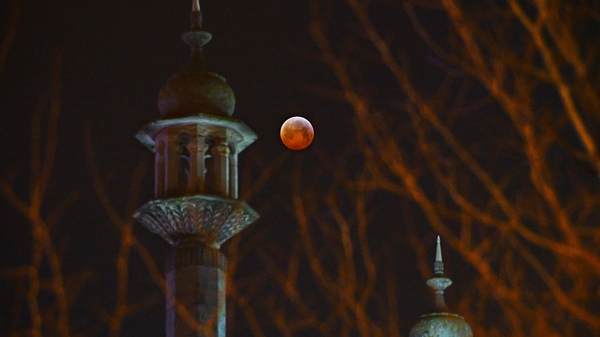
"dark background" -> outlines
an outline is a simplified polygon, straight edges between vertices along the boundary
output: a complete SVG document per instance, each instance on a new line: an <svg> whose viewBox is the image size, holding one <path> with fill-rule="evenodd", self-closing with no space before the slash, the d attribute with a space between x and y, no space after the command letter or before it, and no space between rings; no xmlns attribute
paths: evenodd
<svg viewBox="0 0 600 337"><path fill-rule="evenodd" d="M138 167L146 168L136 207L153 198L153 155L133 137L146 124L159 117L156 101L160 87L186 64L190 50L178 37L189 28L190 1L119 1L14 1L0 3L0 37L6 37L12 10L20 3L20 20L0 77L0 178L10 184L21 199L28 200L30 193L31 122L36 111L42 111L42 141L49 121L47 103L53 69L60 69L60 110L57 157L43 207L46 215L74 190L78 197L51 232L65 275L88 275L70 311L73 335L104 336L109 332L101 313L112 314L117 284L115 261L121 244L119 228L109 219L96 192L84 142L89 138L102 185L122 218L131 219L126 210L131 182ZM324 197L331 192L345 217L353 216L353 194L333 186L336 179L355 179L363 169L364 152L359 149L357 114L342 95L339 84L310 33L310 1L215 1L200 1L204 17L203 28L214 36L203 52L207 65L227 79L237 98L234 116L258 133L258 140L240 155L240 194L262 217L221 249L227 254L241 254L233 274L237 289L248 300L268 336L280 335L269 321L268 301L275 297L279 309L290 311L288 317L300 316L266 272L259 254L269 254L279 270L287 269L288 257L300 240L292 199L294 172L300 172L299 189L322 199L308 216L312 226L321 221L336 224ZM533 163L525 154L522 136L500 104L480 81L449 19L436 1L422 1L414 8L437 44L459 59L452 65L427 47L399 3L380 1L369 3L369 13L378 30L407 71L414 88L429 102L455 137L496 182L509 181L503 193L518 211L525 226L556 242L563 243L549 206L538 194L528 174ZM482 226L474 221L474 244L460 254L444 246L447 273L455 282L446 295L449 305L461 303L465 317L478 319L479 331L490 331L493 336L509 335L510 327L494 288L488 290L481 274L465 261L465 253L481 242L493 243L482 255L495 275L517 292L523 312L561 316L557 323L547 318L549 331L570 331L570 335L583 336L592 331L558 304L537 271L517 256L523 251L532 253L565 291L591 315L598 313L596 290L586 264L556 255L525 240L521 246L512 246L505 230ZM416 121L407 114L409 99L381 59L347 3L321 1L321 13L331 48L346 64L359 93L371 103L369 112L382 112L387 137L402 150L403 159L415 173L426 196L441 204L439 212L450 231L461 232L460 212L428 168L427 160L417 143ZM431 294L422 280L434 258L435 231L415 201L405 194L374 188L368 199L369 239L379 271L377 297L386 299L386 280L395 277L399 330L404 335L421 314L431 309ZM577 155L585 152L567 118L553 82L546 83L528 74L536 81L531 93L535 131L547 137L546 128L556 128L558 136L544 154L558 195L584 240L580 247L596 259L598 181L592 159ZM4 271L30 263L32 235L29 221L2 198L0 202L0 335L9 324L16 309L21 311L21 328L29 323L27 303L17 296L27 290L27 282L17 282ZM527 59L531 40L511 14L505 1L460 1L482 32L498 38L500 47L527 67L545 69L539 55ZM133 303L157 294L155 301L142 312L125 318L122 336L164 336L164 299L139 257L133 251L129 263L129 300ZM425 137L437 146L439 162L457 175L462 193L488 214L502 221L506 218L485 189L432 127L427 123ZM297 114L309 119L315 128L315 139L308 149L296 152L285 149L279 138L279 128L286 119ZM598 18L590 20L569 30L590 58L586 80L598 89L598 53L592 53L597 42ZM298 287L321 318L333 309L311 276L309 264L302 262ZM151 253L161 271L170 248L161 238L135 223L134 235ZM238 302L231 299L228 303L228 333L237 336L254 335ZM597 111L582 98L577 104L591 133L598 135ZM333 252L341 245L317 234L314 240L330 250L322 262L334 271ZM373 165L394 185L403 186L402 178L391 173L377 159ZM41 306L52 307L54 298L46 291L38 298ZM448 99L434 100L442 83L448 87ZM386 317L374 303L368 307L370 317ZM577 14L596 6L582 0ZM453 101L466 86L463 106ZM40 274L48 279L50 270L44 261ZM493 64L496 51L490 48L487 61ZM422 244L420 253L413 250L415 237ZM589 281L580 293L574 284ZM538 331L532 322L524 331ZM564 59L566 76L572 71ZM517 66L511 74L523 75ZM303 336L315 336L306 328Z"/></svg>

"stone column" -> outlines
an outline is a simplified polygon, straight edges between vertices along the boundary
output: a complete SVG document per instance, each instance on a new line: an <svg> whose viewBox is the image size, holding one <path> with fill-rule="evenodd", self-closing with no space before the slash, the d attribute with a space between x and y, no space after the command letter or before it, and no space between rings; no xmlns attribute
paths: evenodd
<svg viewBox="0 0 600 337"><path fill-rule="evenodd" d="M205 189L205 157L207 149L208 148L204 140L204 136L196 133L191 138L191 140L188 145L188 149L190 153L190 174L188 190L192 194L204 193Z"/></svg>
<svg viewBox="0 0 600 337"><path fill-rule="evenodd" d="M238 155L234 147L231 151L229 158L229 166L230 182L229 180L230 187L230 191L229 195L231 198L238 199Z"/></svg>
<svg viewBox="0 0 600 337"><path fill-rule="evenodd" d="M217 190L221 196L228 197L229 195L229 164L229 152L230 154L229 148L227 144L226 139L219 139L215 147L215 157L217 171L216 172Z"/></svg>
<svg viewBox="0 0 600 337"><path fill-rule="evenodd" d="M198 237L187 237L175 243L175 251L167 263L166 288L167 292L166 303L166 337L225 337L225 315L226 259L216 248L211 247Z"/></svg>
<svg viewBox="0 0 600 337"><path fill-rule="evenodd" d="M170 197L179 194L179 173L181 149L177 139L177 130L167 130L166 140L165 159L166 163L165 172L166 183L165 184L165 196Z"/></svg>
<svg viewBox="0 0 600 337"><path fill-rule="evenodd" d="M164 197L165 193L165 183L166 185L165 176L165 142L161 139L156 143L155 152L155 198L160 198Z"/></svg>

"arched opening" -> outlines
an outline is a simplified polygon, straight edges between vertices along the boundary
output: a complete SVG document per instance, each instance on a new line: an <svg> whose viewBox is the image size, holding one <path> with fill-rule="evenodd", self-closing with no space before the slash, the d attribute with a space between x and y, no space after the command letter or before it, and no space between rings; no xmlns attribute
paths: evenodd
<svg viewBox="0 0 600 337"><path fill-rule="evenodd" d="M215 142L213 138L209 136L205 136L205 142L207 146L207 150L205 154L204 160L205 166L205 181L204 179L205 187L205 193L210 194L217 194L217 182L216 171L217 169L216 164L217 162L215 158L216 155L215 150Z"/></svg>

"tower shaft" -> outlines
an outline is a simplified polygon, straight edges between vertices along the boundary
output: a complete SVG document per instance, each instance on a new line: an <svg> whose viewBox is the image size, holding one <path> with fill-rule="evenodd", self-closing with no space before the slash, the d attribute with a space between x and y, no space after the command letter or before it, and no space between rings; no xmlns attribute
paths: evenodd
<svg viewBox="0 0 600 337"><path fill-rule="evenodd" d="M195 238L191 237L178 242L167 264L166 283L166 337L216 337L225 336L226 318L225 296L226 282L226 258L218 250L207 246Z"/></svg>

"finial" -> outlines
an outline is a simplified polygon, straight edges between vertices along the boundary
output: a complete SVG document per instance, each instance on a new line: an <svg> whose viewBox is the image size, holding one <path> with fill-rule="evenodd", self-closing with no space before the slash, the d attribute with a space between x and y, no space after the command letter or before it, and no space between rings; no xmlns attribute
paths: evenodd
<svg viewBox="0 0 600 337"><path fill-rule="evenodd" d="M193 0L192 9L192 10L190 14L191 30L194 31L199 31L201 30L202 20L202 15L200 7L199 0Z"/></svg>
<svg viewBox="0 0 600 337"><path fill-rule="evenodd" d="M198 69L205 69L201 53L203 46L210 41L212 37L211 34L201 29L202 25L202 14L200 7L199 0L192 0L192 10L190 14L191 29L182 35L183 40L192 50L192 55L188 67Z"/></svg>
<svg viewBox="0 0 600 337"><path fill-rule="evenodd" d="M445 289L452 284L451 280L443 277L443 264L441 250L441 240L438 234L437 238L436 257L434 263L434 273L437 276L427 281L427 285L435 290L436 298L436 308L442 311L446 311L448 310L444 300L443 294Z"/></svg>
<svg viewBox="0 0 600 337"><path fill-rule="evenodd" d="M441 242L440 237L438 234L437 238L436 257L434 263L434 273L437 275L443 275L443 269L444 269L443 265L441 249Z"/></svg>

